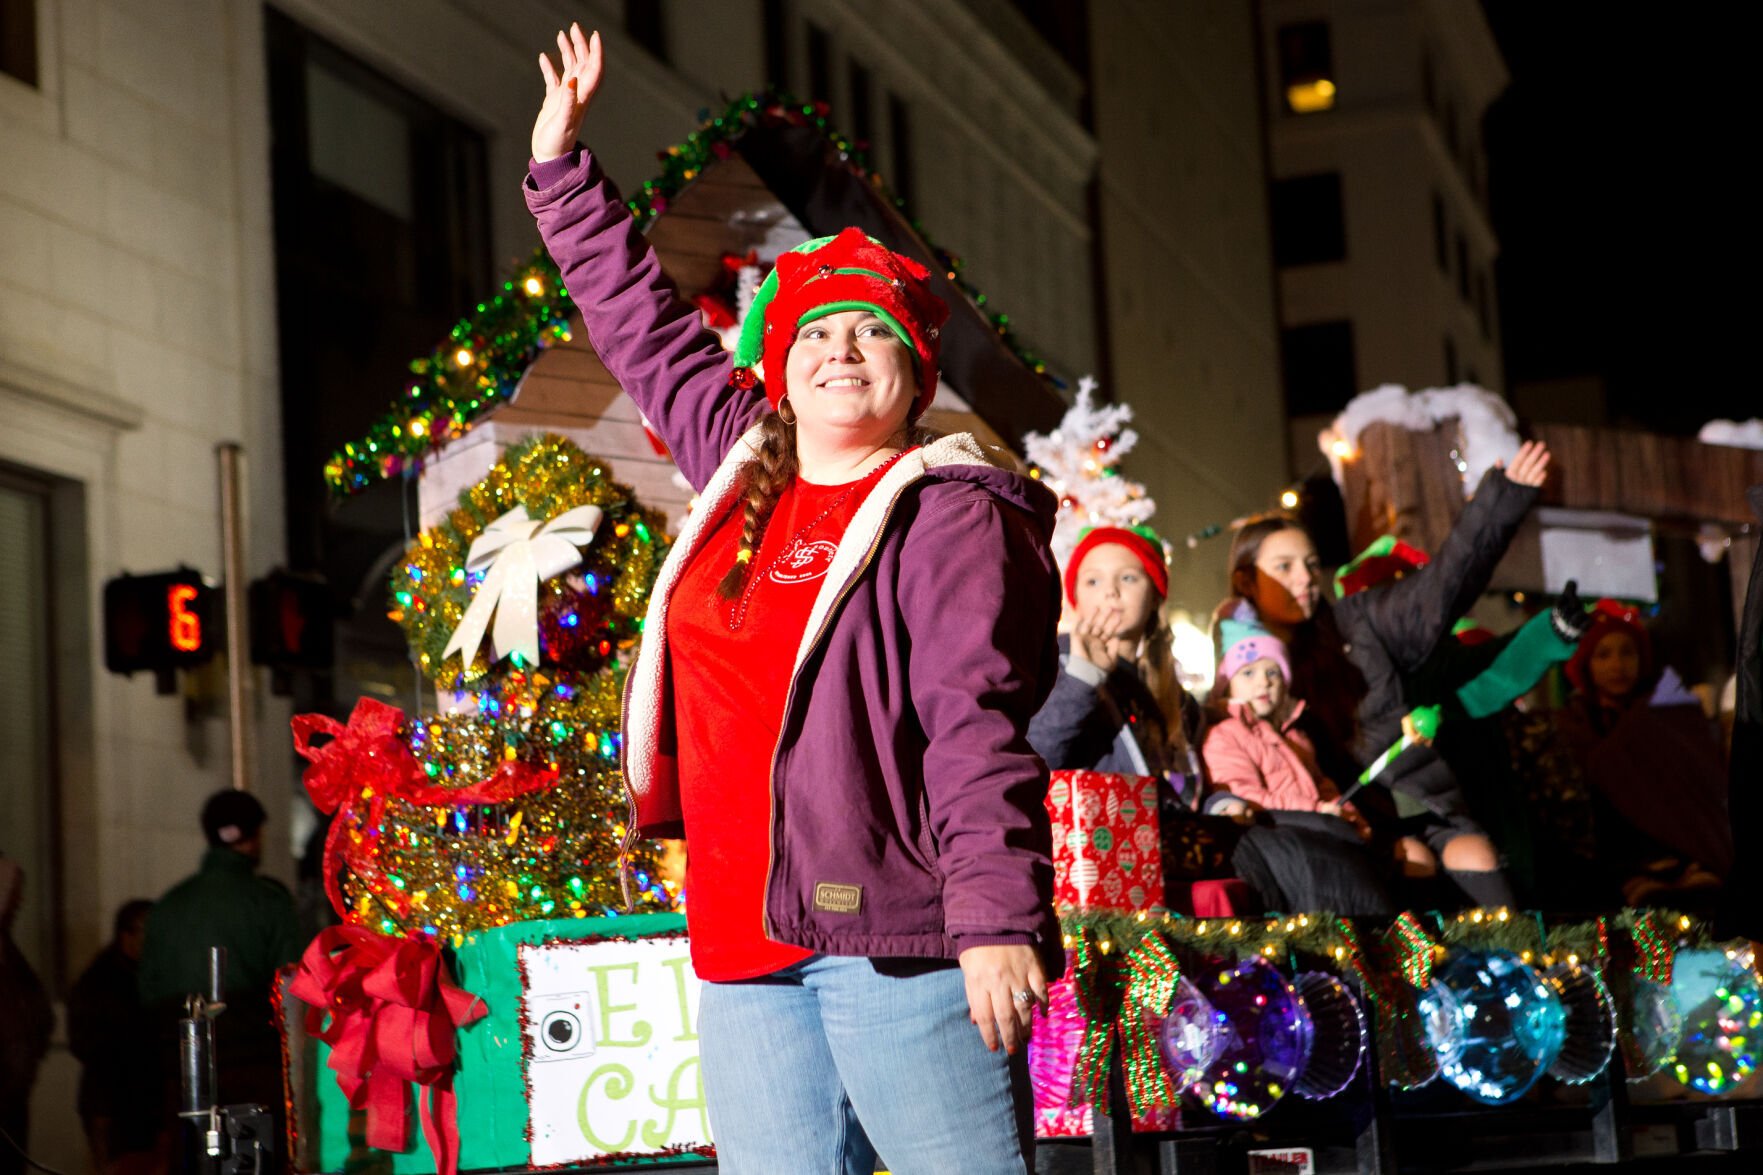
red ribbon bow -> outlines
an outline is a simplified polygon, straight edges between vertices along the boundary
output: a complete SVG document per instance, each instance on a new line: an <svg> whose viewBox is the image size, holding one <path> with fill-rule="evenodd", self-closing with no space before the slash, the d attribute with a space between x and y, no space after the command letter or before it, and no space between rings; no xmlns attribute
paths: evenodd
<svg viewBox="0 0 1763 1175"><path fill-rule="evenodd" d="M344 839L346 819L334 819L327 837L324 856L325 888L333 907L341 917L349 918L338 883L337 856L358 876L371 880L377 871L377 832L388 802L396 798L420 806L456 807L502 803L555 785L558 771L517 760L503 762L487 780L455 788L431 784L404 739L405 714L397 707L365 697L358 700L346 725L321 714L300 714L291 719L295 750L310 763L302 777L313 804L323 813L348 811L357 824L370 830L366 837ZM314 746L314 735L331 735L330 743Z"/></svg>
<svg viewBox="0 0 1763 1175"><path fill-rule="evenodd" d="M367 1111L367 1145L391 1152L402 1152L409 1146L408 1089L412 1080L424 1087L419 1107L422 1129L436 1164L437 1175L457 1175L459 1141L452 1076L457 1053L456 1030L480 1019L488 1010L482 1000L449 982L438 945L422 939L394 939L359 927L343 926L324 929L307 948L289 990L308 1004L306 1031L331 1046L329 1064L351 1107Z"/></svg>

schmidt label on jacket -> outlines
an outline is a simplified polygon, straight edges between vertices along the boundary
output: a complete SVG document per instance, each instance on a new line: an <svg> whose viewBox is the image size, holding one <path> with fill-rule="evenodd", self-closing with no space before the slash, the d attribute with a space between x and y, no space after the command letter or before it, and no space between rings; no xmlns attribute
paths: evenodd
<svg viewBox="0 0 1763 1175"><path fill-rule="evenodd" d="M862 899L862 886L821 882L815 885L813 907L816 911L843 914L854 914L860 912Z"/></svg>

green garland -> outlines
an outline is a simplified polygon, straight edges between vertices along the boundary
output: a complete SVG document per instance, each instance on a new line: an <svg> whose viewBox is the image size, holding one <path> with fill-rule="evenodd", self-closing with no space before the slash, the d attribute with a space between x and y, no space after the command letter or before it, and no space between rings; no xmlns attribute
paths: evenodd
<svg viewBox="0 0 1763 1175"><path fill-rule="evenodd" d="M1609 957L1607 941L1614 932L1631 941L1650 924L1666 937L1668 950L1709 945L1712 941L1707 923L1672 910L1625 909L1600 918L1550 924L1534 912L1501 909L1464 911L1450 916L1431 913L1422 919L1409 914L1395 920L1343 919L1325 912L1202 919L1173 914L1070 911L1061 918L1067 947L1074 946L1086 932L1094 939L1102 955L1127 956L1147 934L1158 934L1176 949L1235 961L1253 955L1294 964L1301 957L1339 964L1357 952L1342 926L1358 928L1367 942L1385 947L1372 953L1377 968L1389 979L1405 982L1397 945L1405 936L1397 932L1406 925L1419 946L1430 946L1435 954L1450 948L1508 951L1545 965L1571 956L1591 963ZM1416 932L1437 929L1422 944Z"/></svg>
<svg viewBox="0 0 1763 1175"><path fill-rule="evenodd" d="M323 476L334 497L345 498L376 482L419 466L422 459L512 397L520 380L543 349L570 338L568 319L574 306L553 262L541 247L504 281L501 291L461 319L429 356L411 362L414 378L397 402L362 437L345 445L326 462ZM859 146L827 124L825 103L802 103L786 95L769 91L741 96L715 117L700 111L702 125L682 142L658 153L663 169L626 202L635 222L644 228L667 210L670 200L712 163L730 157L739 138L756 125L812 126L836 150L843 165L904 211L906 203L888 190L880 174L871 171ZM985 311L1004 345L1031 370L1057 384L1045 362L1025 349L1013 333L1008 315L991 313L987 296L961 277L962 260L928 240L918 219L908 216L909 223L929 247L949 280Z"/></svg>

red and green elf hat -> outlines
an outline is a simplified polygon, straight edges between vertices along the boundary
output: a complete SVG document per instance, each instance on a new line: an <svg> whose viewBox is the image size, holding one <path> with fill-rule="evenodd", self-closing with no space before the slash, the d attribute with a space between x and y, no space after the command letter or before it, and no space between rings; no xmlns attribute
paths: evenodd
<svg viewBox="0 0 1763 1175"><path fill-rule="evenodd" d="M1066 597L1070 604L1076 606L1076 589L1080 567L1087 554L1096 547L1107 544L1118 544L1126 547L1139 559L1159 598L1166 599L1168 594L1168 572L1166 551L1161 537L1149 527L1140 525L1127 528L1106 526L1089 528L1083 531L1067 562L1063 579Z"/></svg>
<svg viewBox="0 0 1763 1175"><path fill-rule="evenodd" d="M1338 570L1335 577L1336 598L1343 598L1405 575L1426 566L1430 560L1426 553L1390 535L1383 535L1350 562Z"/></svg>
<svg viewBox="0 0 1763 1175"><path fill-rule="evenodd" d="M832 237L813 239L780 256L772 273L761 284L744 324L735 354L736 367L751 369L761 362L768 377L764 393L775 408L785 395L785 359L800 327L816 319L848 310L871 311L914 352L920 392L912 415L920 415L935 398L941 331L950 314L947 304L928 288L929 273L922 265L890 250L852 226Z"/></svg>

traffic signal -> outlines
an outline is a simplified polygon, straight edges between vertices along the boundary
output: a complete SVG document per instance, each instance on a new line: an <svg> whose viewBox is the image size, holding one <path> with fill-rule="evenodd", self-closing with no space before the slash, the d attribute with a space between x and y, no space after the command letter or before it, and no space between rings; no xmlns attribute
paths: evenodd
<svg viewBox="0 0 1763 1175"><path fill-rule="evenodd" d="M109 580L103 589L105 668L129 677L138 671L154 672L161 692L171 692L174 670L195 668L211 660L222 644L220 593L193 569L181 566L178 570L140 576L124 575Z"/></svg>
<svg viewBox="0 0 1763 1175"><path fill-rule="evenodd" d="M249 606L252 662L278 671L303 670L329 670L333 660L333 622L335 614L328 585L323 580L298 577L279 569L249 586Z"/></svg>

